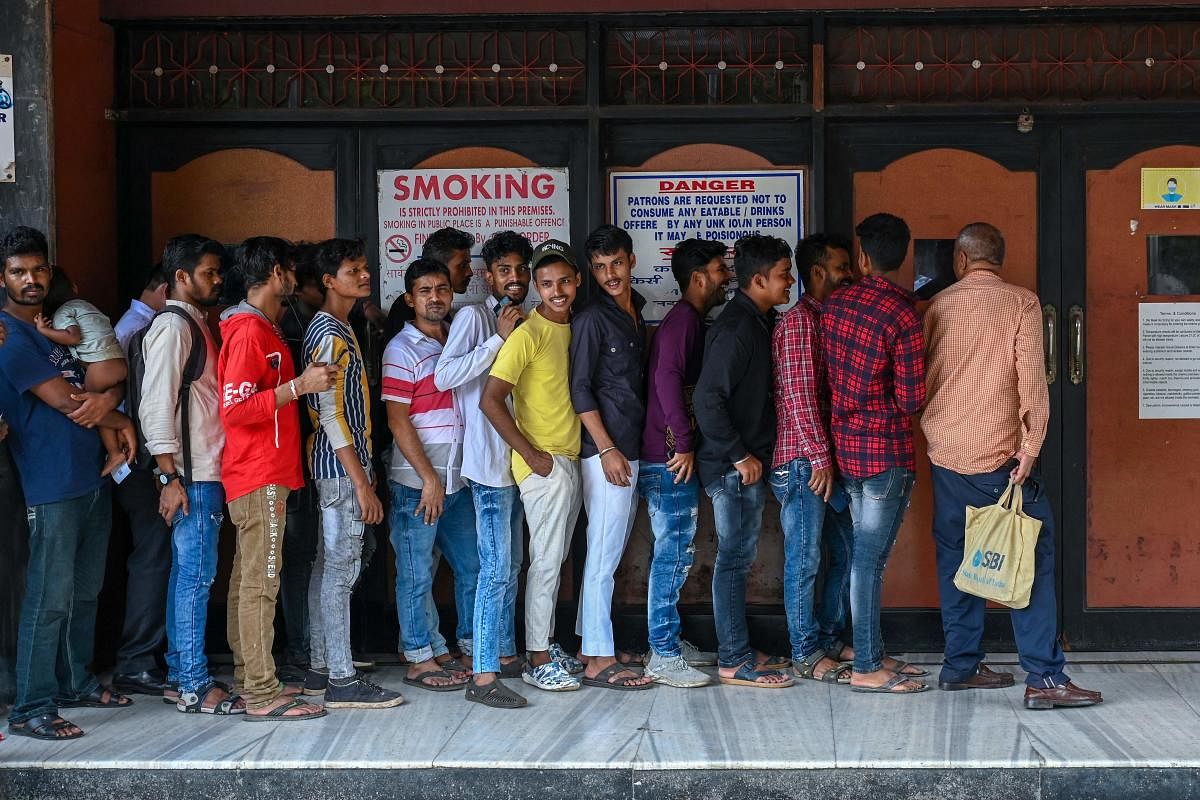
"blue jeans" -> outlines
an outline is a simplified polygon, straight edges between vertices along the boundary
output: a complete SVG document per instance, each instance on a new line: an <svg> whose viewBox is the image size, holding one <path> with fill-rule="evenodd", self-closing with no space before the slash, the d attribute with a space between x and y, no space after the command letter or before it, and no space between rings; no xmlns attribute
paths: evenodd
<svg viewBox="0 0 1200 800"><path fill-rule="evenodd" d="M649 572L648 593L648 633L650 646L657 655L668 658L680 656L680 619L677 606L681 590L693 562L695 549L693 542L696 530L699 499L698 481L694 476L686 483L675 483L675 474L667 470L665 464L641 462L638 478L638 491L646 500L654 538L654 548Z"/></svg>
<svg viewBox="0 0 1200 800"><path fill-rule="evenodd" d="M469 481L476 516L479 568L473 620L473 668L476 673L501 671L500 658L516 655L515 628L515 609L519 575L523 554L523 510L517 485L494 487Z"/></svg>
<svg viewBox="0 0 1200 800"><path fill-rule="evenodd" d="M208 605L211 587L217 573L219 532L224 518L224 487L217 480L190 483L186 488L190 512L185 516L181 508L172 519L172 565L169 579L166 618L168 645L167 655L168 679L178 683L181 692L201 692L212 682L205 651Z"/></svg>
<svg viewBox="0 0 1200 800"><path fill-rule="evenodd" d="M803 660L832 646L848 622L850 565L853 525L848 509L838 513L808 487L813 468L809 459L797 458L772 470L770 476L771 489L780 504L784 544L783 597L794 661ZM820 564L823 538L827 544L829 559L819 609L815 609L815 585Z"/></svg>
<svg viewBox="0 0 1200 800"><path fill-rule="evenodd" d="M454 588L458 621L457 638L461 641L471 640L475 600L479 569L474 509L470 490L464 488L445 496L442 516L431 525L424 523L424 512L417 516L422 491L389 481L392 493L391 540L396 555L397 573L396 585L397 605L404 656L413 664L434 658L434 637L429 629L427 597L433 585L432 556L435 543L449 563L454 575Z"/></svg>
<svg viewBox="0 0 1200 800"><path fill-rule="evenodd" d="M880 623L883 574L912 492L915 475L913 471L896 466L864 479L843 477L843 484L850 497L849 507L853 521L853 547L851 559L851 602L855 655L853 668L855 672L868 673L881 669L885 655Z"/></svg>
<svg viewBox="0 0 1200 800"><path fill-rule="evenodd" d="M933 529L938 569L941 612L946 644L940 681L960 682L976 674L985 656L981 645L986 600L957 590L953 581L963 558L965 534L965 507L993 505L1007 486L1011 468L1006 466L990 473L964 475L933 465L932 472L935 508ZM1066 683L1069 679L1064 673L1065 657L1058 639L1055 575L1055 526L1053 513L1040 479L1033 475L1023 486L1024 513L1043 522L1035 550L1035 574L1028 607L1009 611L1021 666L1027 671L1026 685L1040 687Z"/></svg>
<svg viewBox="0 0 1200 800"><path fill-rule="evenodd" d="M57 713L58 702L88 695L100 688L99 680L86 669L93 656L97 598L103 582L111 520L111 499L107 480L100 487L80 497L28 507L29 551L25 593L21 608L16 657L16 698L9 717L10 723L21 723L40 715Z"/></svg>
<svg viewBox="0 0 1200 800"><path fill-rule="evenodd" d="M715 625L718 641L719 666L734 667L753 659L754 653L750 645L746 614L746 587L747 577L756 557L758 540L766 494L763 479L750 486L743 485L736 469L730 468L723 477L706 485L705 490L712 501L718 546L713 573L713 604Z"/></svg>

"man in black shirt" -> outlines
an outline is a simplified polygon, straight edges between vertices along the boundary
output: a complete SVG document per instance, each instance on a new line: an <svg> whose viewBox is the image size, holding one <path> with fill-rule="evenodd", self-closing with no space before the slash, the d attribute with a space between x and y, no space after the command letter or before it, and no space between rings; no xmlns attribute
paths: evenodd
<svg viewBox="0 0 1200 800"><path fill-rule="evenodd" d="M792 679L777 670L773 659L760 660L750 645L745 610L746 579L754 560L765 498L763 470L772 460L776 431L771 354L774 307L788 302L793 281L790 245L775 237L752 235L739 239L734 248L734 268L739 288L707 333L702 370L694 394L695 415L702 435L697 458L700 480L713 504L719 546L713 572L713 605L718 644L720 682L768 689L791 685Z"/></svg>
<svg viewBox="0 0 1200 800"><path fill-rule="evenodd" d="M582 638L581 661L587 660L583 684L619 689L641 689L650 687L652 679L624 667L615 657L611 613L614 578L631 531L637 504L638 461L645 413L644 370L645 323L640 312L646 300L632 290L631 277L635 262L631 237L618 227L604 224L589 236L583 248L599 290L595 299L571 320L570 389L572 404L583 426L580 456L584 502L587 515L587 551L576 631Z"/></svg>

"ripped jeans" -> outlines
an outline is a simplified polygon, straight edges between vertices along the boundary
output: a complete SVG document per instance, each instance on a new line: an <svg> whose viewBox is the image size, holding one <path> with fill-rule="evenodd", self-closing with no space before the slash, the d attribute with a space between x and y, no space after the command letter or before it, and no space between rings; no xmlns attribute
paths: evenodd
<svg viewBox="0 0 1200 800"><path fill-rule="evenodd" d="M687 483L674 483L675 474L667 470L666 465L642 462L638 476L638 491L646 500L654 538L654 547L649 575L648 598L648 629L650 646L657 655L668 658L681 655L680 634L680 619L677 606L681 590L693 561L699 497L698 482L694 475Z"/></svg>
<svg viewBox="0 0 1200 800"><path fill-rule="evenodd" d="M189 484L186 488L190 512L185 516L181 508L172 521L172 565L169 579L166 616L168 680L179 683L181 693L202 692L212 681L205 652L205 637L210 589L217 571L219 530L223 521L224 489L219 481L202 481Z"/></svg>

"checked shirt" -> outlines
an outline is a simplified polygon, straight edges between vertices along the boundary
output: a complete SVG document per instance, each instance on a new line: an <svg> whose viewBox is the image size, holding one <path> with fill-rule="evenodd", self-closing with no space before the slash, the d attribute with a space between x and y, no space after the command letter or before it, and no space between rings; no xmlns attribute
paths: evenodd
<svg viewBox="0 0 1200 800"><path fill-rule="evenodd" d="M773 466L778 467L800 457L807 458L815 471L832 466L828 432L829 396L822 351L820 326L821 304L810 295L803 294L798 303L782 315L773 333L773 354L777 419L777 435Z"/></svg>

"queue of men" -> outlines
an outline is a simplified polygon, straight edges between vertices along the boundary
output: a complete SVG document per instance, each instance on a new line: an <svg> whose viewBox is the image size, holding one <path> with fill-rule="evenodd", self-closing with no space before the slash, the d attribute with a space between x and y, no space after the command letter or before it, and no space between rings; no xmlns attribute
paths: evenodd
<svg viewBox="0 0 1200 800"><path fill-rule="evenodd" d="M1030 708L1091 705L1101 697L1070 682L1057 641L1052 514L1035 468L1048 417L1037 296L1000 279L1004 238L985 222L964 227L953 251L958 282L938 295L921 319L914 296L895 281L911 240L903 219L878 213L857 225L857 260L844 238L814 234L793 248L774 236L746 235L732 248L732 280L724 243L695 239L677 243L670 261L680 298L652 335L631 280L637 259L628 233L606 224L587 237L580 260L567 244L499 232L482 244L486 301L452 309L467 286L473 237L450 228L437 232L406 271L377 384L354 324L373 288L361 241L335 239L300 249L272 236L244 241L228 274L222 245L194 233L169 240L159 272L114 331L129 360L129 386L88 393L79 360L40 331L53 269L42 234L17 227L0 244L7 300L0 318L0 408L28 507L31 553L18 642L17 697L8 721L15 735L54 740L82 736L60 709L128 707L131 693L159 694L179 711L273 722L315 719L339 708L393 709L405 698L364 676L350 648L350 601L374 526L387 522L396 561L396 598L406 685L508 710L529 704L506 677L540 690L694 688L710 683L709 665L723 684L775 690L808 679L872 693L917 694L930 688L924 669L887 655L880 628L882 578L914 485L913 415L920 414L933 466L937 555L946 649L938 686L945 690L1011 687L1014 675L988 669L981 646L984 601L956 590L952 579L962 557L965 506L992 504L1010 480L1022 486L1026 512L1043 521L1030 605L1012 614ZM134 528L128 619L113 688L88 673L110 521L111 483ZM792 651L778 655L755 648L747 625L745 596L769 489L779 501L784 542L784 602ZM642 664L623 657L614 646L613 583L642 497L647 503L654 540L647 598L649 649ZM712 501L718 545L711 586L718 652L707 654L681 637L678 601L692 561L700 490ZM232 685L212 678L204 641L220 526L227 515L238 532L225 623L235 668ZM580 511L585 512L587 545L575 627L583 645L571 655L554 638L560 576ZM303 572L290 600L305 647L288 646L304 680L284 683L274 656L274 620L284 571ZM446 646L430 591L441 557L453 572L459 661ZM319 518L310 554L289 557L289 495L307 492ZM230 274L244 287L244 299L222 311L218 341L206 319ZM280 327L304 284L311 311L289 341ZM132 469L107 464L96 428L114 431ZM527 554L523 649L516 641L517 584ZM576 302L583 280L594 280L591 303ZM166 674L153 659L164 630ZM798 277L805 291L782 315ZM154 550L156 528L171 551ZM531 284L541 301L526 313Z"/></svg>

